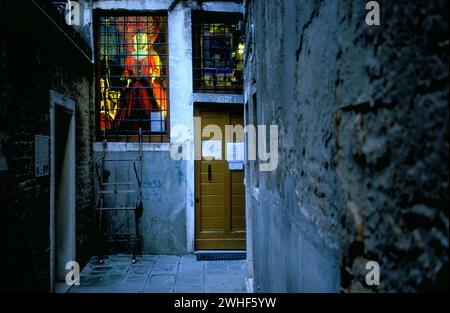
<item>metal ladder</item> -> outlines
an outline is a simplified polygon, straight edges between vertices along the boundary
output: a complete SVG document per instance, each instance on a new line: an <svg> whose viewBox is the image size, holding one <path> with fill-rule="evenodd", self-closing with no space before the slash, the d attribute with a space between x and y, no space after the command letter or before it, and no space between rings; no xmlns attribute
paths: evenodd
<svg viewBox="0 0 450 313"><path fill-rule="evenodd" d="M107 141L103 140L103 154L101 158L95 162L95 166L98 180L98 185L96 191L96 206L97 240L98 260L100 264L103 264L105 256L106 244L113 242L125 242L132 243L133 249L132 263L136 263L138 254L142 257L142 239L139 229L140 221L143 211L143 206L141 196L143 158L142 141L142 132L139 128L139 153L136 158L112 159L107 159ZM105 230L104 215L107 212L112 212L111 216L117 212L125 212L134 214L134 231L118 233L116 232L108 232ZM136 194L135 203L130 206L118 206L116 196L120 194ZM119 165L123 169L125 165L132 166L134 174L134 179L130 179L130 167L128 170L127 181L118 181L118 177L117 170ZM108 182L110 174L107 168L111 164L114 171L114 182ZM113 218L110 218L110 225L105 225L111 228L111 222Z"/></svg>

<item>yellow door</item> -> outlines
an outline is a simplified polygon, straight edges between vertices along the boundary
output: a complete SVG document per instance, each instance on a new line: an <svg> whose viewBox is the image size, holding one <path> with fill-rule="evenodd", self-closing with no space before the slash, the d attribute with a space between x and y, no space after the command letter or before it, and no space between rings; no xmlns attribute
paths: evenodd
<svg viewBox="0 0 450 313"><path fill-rule="evenodd" d="M202 138L202 143L199 145L201 160L196 161L196 236L195 244L197 249L245 249L245 204L244 179L244 171L238 167L231 167L226 159L226 152L227 142L225 142L225 125L243 125L243 110L215 109L201 107L196 109L196 116L201 117L201 129L213 130L216 126L221 129L222 136L221 140L213 140L209 137ZM243 142L243 138L230 138L233 143ZM207 160L203 157L219 157L219 159Z"/></svg>

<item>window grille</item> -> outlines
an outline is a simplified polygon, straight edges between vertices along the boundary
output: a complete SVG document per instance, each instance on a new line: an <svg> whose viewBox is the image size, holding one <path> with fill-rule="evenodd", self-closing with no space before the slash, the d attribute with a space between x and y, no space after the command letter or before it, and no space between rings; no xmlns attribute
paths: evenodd
<svg viewBox="0 0 450 313"><path fill-rule="evenodd" d="M96 85L99 133L101 138L116 141L137 141L138 129L142 129L143 141L152 142L163 142L168 141L169 120L168 69L168 48L167 15L115 15L109 14L98 16L96 30Z"/></svg>
<svg viewBox="0 0 450 313"><path fill-rule="evenodd" d="M196 92L219 93L241 93L243 85L243 64L244 44L242 38L240 15L199 12L193 12L193 69L194 89Z"/></svg>

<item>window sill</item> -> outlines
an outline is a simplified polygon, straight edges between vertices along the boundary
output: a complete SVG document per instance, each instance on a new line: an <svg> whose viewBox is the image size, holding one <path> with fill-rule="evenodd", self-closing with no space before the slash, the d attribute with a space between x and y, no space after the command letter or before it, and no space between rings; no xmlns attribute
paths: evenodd
<svg viewBox="0 0 450 313"><path fill-rule="evenodd" d="M204 93L194 92L192 95L192 101L194 102L211 103L224 103L243 104L243 97L242 93L240 94L228 94Z"/></svg>
<svg viewBox="0 0 450 313"><path fill-rule="evenodd" d="M139 151L139 143L121 142L108 142L106 151L111 152L134 152ZM142 143L142 147L143 151L170 151L170 143ZM94 152L103 152L103 142L95 142L93 145Z"/></svg>

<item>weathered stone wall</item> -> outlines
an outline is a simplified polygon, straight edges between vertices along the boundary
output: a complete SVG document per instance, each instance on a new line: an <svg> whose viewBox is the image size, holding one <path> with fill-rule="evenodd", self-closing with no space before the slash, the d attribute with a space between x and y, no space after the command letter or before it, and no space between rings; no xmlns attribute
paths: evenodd
<svg viewBox="0 0 450 313"><path fill-rule="evenodd" d="M93 194L92 167L93 116L92 95L92 66L67 39L31 2L23 3L1 1L0 33L0 120L0 130L1 150L7 165L0 173L0 203L1 239L3 251L1 259L2 277L1 291L50 291L50 176L35 177L35 154L34 139L35 135L50 135L50 89L56 90L76 102L77 140L76 144L77 162L76 200L77 206L77 260L82 264L91 253L89 245L92 229L92 198Z"/></svg>
<svg viewBox="0 0 450 313"><path fill-rule="evenodd" d="M247 54L246 90L256 87L256 115L258 125L279 125L279 154L278 167L275 171L254 173L259 178L259 197L250 187L246 190L254 199L253 211L254 217L254 235L255 291L284 292L339 291L338 224L338 213L334 187L336 178L333 166L333 114L335 106L335 82L337 45L336 40L336 1L317 2L313 1L252 1L247 23L247 37L251 36L251 23L254 28L254 46L247 49L247 53L253 52L253 59Z"/></svg>
<svg viewBox="0 0 450 313"><path fill-rule="evenodd" d="M342 287L349 291L428 291L448 289L448 122L448 1L383 1L381 5L381 27L368 27L364 22L364 1L344 1L339 6L339 51L337 61L336 93L338 106L335 123L337 192L342 195L342 230L341 255ZM370 289L365 286L364 267L369 259L380 263L381 285Z"/></svg>
<svg viewBox="0 0 450 313"><path fill-rule="evenodd" d="M365 25L366 1L301 1L246 1L247 30L246 67L246 97L249 101L247 118L257 117L258 124L279 124L279 166L275 172L258 172L251 169L247 174L251 185L246 188L253 202L255 283L255 291L340 291L409 291L448 290L448 15L448 3L444 1L417 2L413 1L382 1L381 6L381 27ZM381 285L369 288L365 283L366 264L370 260L380 262Z"/></svg>

